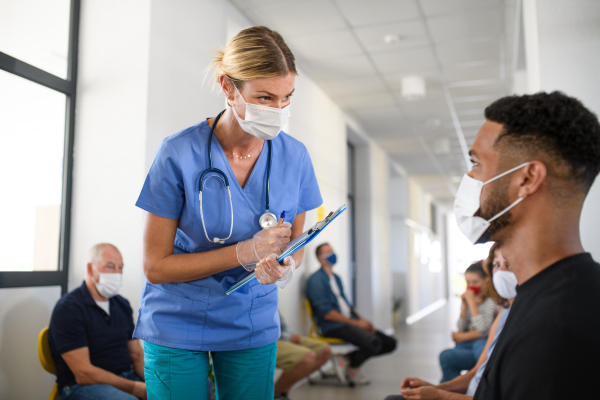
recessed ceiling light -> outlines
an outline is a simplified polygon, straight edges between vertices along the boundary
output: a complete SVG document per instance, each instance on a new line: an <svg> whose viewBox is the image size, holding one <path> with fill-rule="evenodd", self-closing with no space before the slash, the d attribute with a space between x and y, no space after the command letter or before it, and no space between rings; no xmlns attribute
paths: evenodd
<svg viewBox="0 0 600 400"><path fill-rule="evenodd" d="M409 101L414 101L424 99L426 91L425 84L425 79L421 76L413 75L403 77L401 81L402 89L402 97Z"/></svg>
<svg viewBox="0 0 600 400"><path fill-rule="evenodd" d="M384 36L384 42L387 44L391 44L398 43L401 39L400 35L396 34L388 34Z"/></svg>

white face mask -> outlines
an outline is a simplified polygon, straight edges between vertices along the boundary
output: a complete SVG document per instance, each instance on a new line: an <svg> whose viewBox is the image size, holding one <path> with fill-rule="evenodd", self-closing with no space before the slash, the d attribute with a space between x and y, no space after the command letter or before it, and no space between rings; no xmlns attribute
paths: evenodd
<svg viewBox="0 0 600 400"><path fill-rule="evenodd" d="M97 289L100 294L104 297L108 299L117 295L122 285L122 273L100 273L94 266L94 269L98 272L99 276L99 281L95 283Z"/></svg>
<svg viewBox="0 0 600 400"><path fill-rule="evenodd" d="M270 140L275 138L283 128L290 116L290 104L282 109L247 103L243 98L235 86L234 87L246 105L245 119L241 119L237 113L235 107L231 107L236 118L241 128L246 132L262 140Z"/></svg>
<svg viewBox="0 0 600 400"><path fill-rule="evenodd" d="M509 300L514 298L517 294L516 289L518 282L516 276L513 272L509 271L501 270L497 270L493 275L493 283L496 290L499 295L505 299Z"/></svg>
<svg viewBox="0 0 600 400"><path fill-rule="evenodd" d="M473 215L480 209L480 199L482 187L487 184L519 169L529 164L529 161L509 170L485 182L476 180L465 174L458 189L454 204L454 211L457 223L459 228L472 243L476 245L490 225L490 223L501 216L527 197L525 196L518 199L502 211L487 221L481 217Z"/></svg>

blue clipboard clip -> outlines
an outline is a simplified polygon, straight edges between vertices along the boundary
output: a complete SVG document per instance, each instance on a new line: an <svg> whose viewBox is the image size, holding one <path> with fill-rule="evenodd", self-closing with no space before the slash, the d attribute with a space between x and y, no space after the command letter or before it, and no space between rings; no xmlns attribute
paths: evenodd
<svg viewBox="0 0 600 400"><path fill-rule="evenodd" d="M325 219L316 223L314 226L290 242L285 250L277 259L278 262L282 262L287 257L304 247L323 231L334 219L346 210L346 205L342 205L338 210L330 212ZM236 283L229 289L226 291L226 295L229 295L237 290L252 280L256 278L254 271L252 273L242 279Z"/></svg>

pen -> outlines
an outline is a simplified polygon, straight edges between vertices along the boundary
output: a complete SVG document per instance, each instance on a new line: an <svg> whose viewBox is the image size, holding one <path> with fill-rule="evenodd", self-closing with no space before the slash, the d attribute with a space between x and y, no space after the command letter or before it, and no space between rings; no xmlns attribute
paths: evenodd
<svg viewBox="0 0 600 400"><path fill-rule="evenodd" d="M282 224L286 214L284 210L281 214L278 222L276 228L280 228Z"/></svg>

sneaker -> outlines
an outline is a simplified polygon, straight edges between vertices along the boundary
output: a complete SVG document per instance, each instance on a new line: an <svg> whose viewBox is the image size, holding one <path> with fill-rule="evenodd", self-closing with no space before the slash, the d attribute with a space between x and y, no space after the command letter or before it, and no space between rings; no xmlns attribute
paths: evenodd
<svg viewBox="0 0 600 400"><path fill-rule="evenodd" d="M333 359L334 366L334 371L339 381L343 383L346 383L347 381L346 377L347 373L347 369L349 365L349 358L346 356L338 356Z"/></svg>
<svg viewBox="0 0 600 400"><path fill-rule="evenodd" d="M354 368L348 367L347 370L346 376L348 381L355 384L356 385L367 385L371 383L369 379L363 374L361 369L360 367Z"/></svg>

